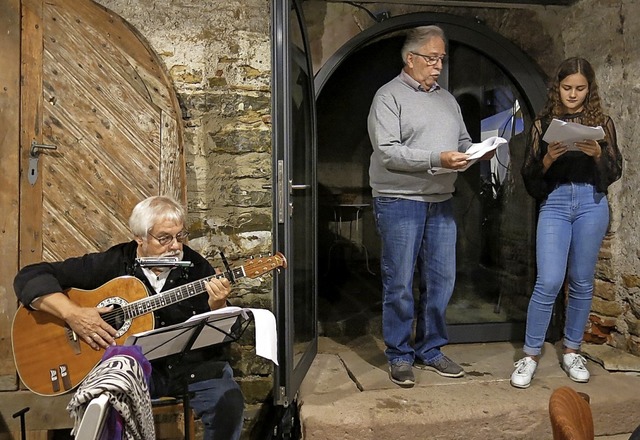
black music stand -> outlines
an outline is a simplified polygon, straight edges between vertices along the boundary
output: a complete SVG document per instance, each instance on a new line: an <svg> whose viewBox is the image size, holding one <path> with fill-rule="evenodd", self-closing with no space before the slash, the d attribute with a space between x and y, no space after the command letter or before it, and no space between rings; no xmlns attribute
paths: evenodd
<svg viewBox="0 0 640 440"><path fill-rule="evenodd" d="M252 313L248 310L237 307L227 307L218 310L195 315L185 322L132 335L127 338L124 345L136 345L140 346L145 357L150 361L177 355L179 364L189 351L237 341L248 326L253 317ZM190 407L189 402L188 383L184 383L183 403L185 439L189 439L189 428L188 424Z"/></svg>

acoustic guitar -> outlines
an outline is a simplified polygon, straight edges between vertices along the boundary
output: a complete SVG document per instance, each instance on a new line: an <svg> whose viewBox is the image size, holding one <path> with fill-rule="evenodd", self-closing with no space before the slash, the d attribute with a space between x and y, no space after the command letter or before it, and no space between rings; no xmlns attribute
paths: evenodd
<svg viewBox="0 0 640 440"><path fill-rule="evenodd" d="M78 386L101 360L105 351L93 349L62 320L46 312L30 310L20 305L14 317L11 334L14 359L19 376L29 390L43 396L56 396L70 391ZM83 307L99 307L114 306L113 310L102 315L103 319L117 330L116 343L122 345L129 335L154 329L154 311L207 292L204 284L211 279L226 277L234 280L245 277L255 278L280 267L286 268L287 263L283 254L278 253L274 255L247 260L244 266L230 269L231 273L214 275L150 296L144 283L133 276L118 277L93 290L70 289L65 292L71 300Z"/></svg>

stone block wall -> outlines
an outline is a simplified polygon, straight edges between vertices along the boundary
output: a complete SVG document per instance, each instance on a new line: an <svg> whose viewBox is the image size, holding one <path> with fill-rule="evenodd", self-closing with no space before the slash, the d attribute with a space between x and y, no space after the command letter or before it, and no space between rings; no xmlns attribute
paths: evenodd
<svg viewBox="0 0 640 440"><path fill-rule="evenodd" d="M611 221L610 232L603 245L597 270L595 293L587 340L604 342L640 356L640 219L635 211L639 201L637 186L640 179L640 169L635 165L640 158L640 153L634 144L640 134L638 101L640 97L640 52L637 47L640 42L640 4L631 0L604 1L582 0L569 10L565 20L569 25L561 30L565 54L582 56L589 59L596 69L601 96L605 106L615 122L618 135L618 143L624 158L623 178L610 187Z"/></svg>

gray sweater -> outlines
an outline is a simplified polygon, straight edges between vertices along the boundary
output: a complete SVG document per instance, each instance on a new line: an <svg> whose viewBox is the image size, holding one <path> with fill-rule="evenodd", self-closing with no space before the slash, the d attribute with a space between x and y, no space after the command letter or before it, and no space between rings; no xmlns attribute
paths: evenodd
<svg viewBox="0 0 640 440"><path fill-rule="evenodd" d="M397 197L426 202L439 202L452 198L457 172L435 175L428 173L431 168L441 166L440 153L444 151L454 151L465 152L471 145L471 140L464 124L460 108L454 97L447 91L438 87L432 91L426 92L418 89L418 83L403 71L403 72L378 90L373 100L368 118L368 130L373 149L371 157L369 173L373 196Z"/></svg>

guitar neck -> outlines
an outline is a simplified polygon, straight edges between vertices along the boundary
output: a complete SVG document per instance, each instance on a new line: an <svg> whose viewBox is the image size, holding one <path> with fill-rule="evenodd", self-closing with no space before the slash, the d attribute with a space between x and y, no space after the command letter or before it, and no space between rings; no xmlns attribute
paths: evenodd
<svg viewBox="0 0 640 440"><path fill-rule="evenodd" d="M145 314L155 311L201 294L206 292L205 283L213 279L228 278L232 283L237 279L242 278L246 276L244 266L230 270L229 274L216 274L212 276L200 279L196 281L135 301L123 307L123 311L126 319L132 319Z"/></svg>

